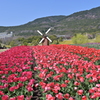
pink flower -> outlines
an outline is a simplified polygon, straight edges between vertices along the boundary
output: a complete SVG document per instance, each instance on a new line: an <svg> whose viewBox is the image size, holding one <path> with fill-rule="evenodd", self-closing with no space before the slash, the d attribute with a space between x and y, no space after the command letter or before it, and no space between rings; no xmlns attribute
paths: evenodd
<svg viewBox="0 0 100 100"><path fill-rule="evenodd" d="M84 82L84 78L83 77L79 77L80 82Z"/></svg>
<svg viewBox="0 0 100 100"><path fill-rule="evenodd" d="M4 95L3 97L2 95L2 100L9 100L9 96L8 95Z"/></svg>
<svg viewBox="0 0 100 100"><path fill-rule="evenodd" d="M82 95L83 94L83 90L79 90L77 91L78 95Z"/></svg>
<svg viewBox="0 0 100 100"><path fill-rule="evenodd" d="M30 86L28 86L26 87L29 92L34 90L33 89L31 86Z"/></svg>
<svg viewBox="0 0 100 100"><path fill-rule="evenodd" d="M20 100L24 100L24 95L21 95L16 97L18 98L16 99Z"/></svg>
<svg viewBox="0 0 100 100"><path fill-rule="evenodd" d="M69 83L70 81L69 80L65 80L65 83Z"/></svg>
<svg viewBox="0 0 100 100"><path fill-rule="evenodd" d="M46 96L46 100L55 100L55 96L54 98L51 94L47 94Z"/></svg>
<svg viewBox="0 0 100 100"><path fill-rule="evenodd" d="M100 84L96 84L96 87L100 87Z"/></svg>
<svg viewBox="0 0 100 100"><path fill-rule="evenodd" d="M77 90L79 88L75 87L74 86L74 90Z"/></svg>
<svg viewBox="0 0 100 100"><path fill-rule="evenodd" d="M31 100L32 96L28 96L27 95L26 100Z"/></svg>
<svg viewBox="0 0 100 100"><path fill-rule="evenodd" d="M27 84L31 86L33 83L34 85L35 80L34 79L30 79L29 83Z"/></svg>
<svg viewBox="0 0 100 100"><path fill-rule="evenodd" d="M35 87L38 87L39 86L38 82L36 85L35 83Z"/></svg>
<svg viewBox="0 0 100 100"><path fill-rule="evenodd" d="M16 97L13 97L8 100L16 100Z"/></svg>
<svg viewBox="0 0 100 100"><path fill-rule="evenodd" d="M55 80L59 80L60 79L59 76L54 76L53 79Z"/></svg>
<svg viewBox="0 0 100 100"><path fill-rule="evenodd" d="M20 77L19 81L23 82L27 80L29 78L25 77Z"/></svg>
<svg viewBox="0 0 100 100"><path fill-rule="evenodd" d="M60 99L58 100L63 100L63 98L64 98L62 93L58 93L57 95L56 93L56 98Z"/></svg>
<svg viewBox="0 0 100 100"><path fill-rule="evenodd" d="M89 93L94 93L95 91L96 90L90 89L89 88Z"/></svg>
<svg viewBox="0 0 100 100"><path fill-rule="evenodd" d="M19 88L23 86L23 83L18 83L17 86Z"/></svg>
<svg viewBox="0 0 100 100"><path fill-rule="evenodd" d="M67 100L74 100L73 97L71 97Z"/></svg>
<svg viewBox="0 0 100 100"><path fill-rule="evenodd" d="M75 84L77 86L81 84L78 82L74 82L74 86Z"/></svg>
<svg viewBox="0 0 100 100"><path fill-rule="evenodd" d="M4 95L3 91L0 91L0 95Z"/></svg>
<svg viewBox="0 0 100 100"><path fill-rule="evenodd" d="M10 87L9 90L10 91L14 92L13 91L17 88L14 86L12 87Z"/></svg>

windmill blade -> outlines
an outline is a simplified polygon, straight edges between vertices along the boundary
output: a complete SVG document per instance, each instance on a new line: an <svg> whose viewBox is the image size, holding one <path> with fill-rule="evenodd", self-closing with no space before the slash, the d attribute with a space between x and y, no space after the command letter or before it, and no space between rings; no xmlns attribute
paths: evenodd
<svg viewBox="0 0 100 100"><path fill-rule="evenodd" d="M45 34L47 34L51 29L50 27L46 32Z"/></svg>
<svg viewBox="0 0 100 100"><path fill-rule="evenodd" d="M42 42L44 39L43 37L39 43L43 43Z"/></svg>
<svg viewBox="0 0 100 100"><path fill-rule="evenodd" d="M41 35L43 35L38 29L37 32Z"/></svg>
<svg viewBox="0 0 100 100"><path fill-rule="evenodd" d="M49 37L46 37L51 43L52 41Z"/></svg>

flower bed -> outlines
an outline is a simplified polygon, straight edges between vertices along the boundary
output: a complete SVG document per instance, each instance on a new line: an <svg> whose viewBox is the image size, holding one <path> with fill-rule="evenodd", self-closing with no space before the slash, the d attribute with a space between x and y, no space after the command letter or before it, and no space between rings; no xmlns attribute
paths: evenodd
<svg viewBox="0 0 100 100"><path fill-rule="evenodd" d="M98 50L94 48L83 47L79 46L69 45L51 45L63 51L70 52L70 53L79 55L81 58L84 58L84 60L90 61L97 64L100 64L100 50Z"/></svg>
<svg viewBox="0 0 100 100"><path fill-rule="evenodd" d="M17 47L14 47L6 51L1 53L0 56L0 100L24 100L26 97L26 100L30 100L33 94L33 89L34 81L36 80L34 80L32 75L33 71L31 68L32 64L33 64L32 51L30 48L31 47L25 46L21 46Z"/></svg>
<svg viewBox="0 0 100 100"><path fill-rule="evenodd" d="M34 47L26 46L22 46L14 47L4 52L0 53L0 100L31 100L33 97L33 100L99 100L100 98L100 67L99 63L95 63L100 59L100 50L93 49L85 47L68 45L52 45L48 46L32 46ZM38 91L41 95L37 99L34 97ZM34 91L37 90L37 92Z"/></svg>
<svg viewBox="0 0 100 100"><path fill-rule="evenodd" d="M74 51L73 55L72 53L68 53L70 52L69 49L67 51L59 45L59 49L55 46L37 46L33 48L34 54L34 56L36 60L37 66L33 69L38 73L36 76L37 80L38 78L38 83L39 87L43 94L41 100L99 100L100 94L100 79L100 65L95 65L94 63L83 60L80 56L76 55ZM75 51L78 48L74 46ZM67 47L66 45L65 48Z"/></svg>

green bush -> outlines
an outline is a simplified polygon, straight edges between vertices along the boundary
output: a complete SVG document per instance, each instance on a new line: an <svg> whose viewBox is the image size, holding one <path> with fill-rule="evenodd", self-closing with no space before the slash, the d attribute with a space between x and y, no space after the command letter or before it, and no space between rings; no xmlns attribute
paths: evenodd
<svg viewBox="0 0 100 100"><path fill-rule="evenodd" d="M100 35L97 35L95 39L96 44L97 43L100 42Z"/></svg>
<svg viewBox="0 0 100 100"><path fill-rule="evenodd" d="M87 36L80 34L76 34L76 35L72 37L72 42L75 44L81 44L88 43L88 39Z"/></svg>

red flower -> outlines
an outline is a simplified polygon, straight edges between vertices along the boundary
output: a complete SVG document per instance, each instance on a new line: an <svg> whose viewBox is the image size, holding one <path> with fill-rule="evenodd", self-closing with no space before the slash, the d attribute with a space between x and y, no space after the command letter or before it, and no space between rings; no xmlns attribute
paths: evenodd
<svg viewBox="0 0 100 100"><path fill-rule="evenodd" d="M95 91L96 90L90 89L89 88L89 93L94 93Z"/></svg>
<svg viewBox="0 0 100 100"><path fill-rule="evenodd" d="M21 95L16 97L18 98L16 99L20 100L24 100L24 95Z"/></svg>
<svg viewBox="0 0 100 100"><path fill-rule="evenodd" d="M19 81L23 82L27 80L29 78L25 77L21 77L20 76Z"/></svg>
<svg viewBox="0 0 100 100"><path fill-rule="evenodd" d="M59 76L54 76L53 79L55 80L59 80L60 79Z"/></svg>
<svg viewBox="0 0 100 100"><path fill-rule="evenodd" d="M17 88L14 86L12 87L10 87L9 90L10 91L14 92L13 91Z"/></svg>
<svg viewBox="0 0 100 100"><path fill-rule="evenodd" d="M82 100L88 100L86 96L82 96Z"/></svg>
<svg viewBox="0 0 100 100"><path fill-rule="evenodd" d="M23 86L23 83L18 83L17 86L19 88Z"/></svg>
<svg viewBox="0 0 100 100"><path fill-rule="evenodd" d="M73 79L74 76L72 74L68 74L68 78Z"/></svg>
<svg viewBox="0 0 100 100"><path fill-rule="evenodd" d="M46 85L46 83L42 82L39 83L42 88L44 89Z"/></svg>
<svg viewBox="0 0 100 100"><path fill-rule="evenodd" d="M69 80L65 80L65 83L69 83L70 81Z"/></svg>
<svg viewBox="0 0 100 100"><path fill-rule="evenodd" d="M94 94L96 97L100 97L100 93L99 92L95 92Z"/></svg>
<svg viewBox="0 0 100 100"><path fill-rule="evenodd" d="M57 89L53 89L51 90L55 93L58 93L58 90Z"/></svg>
<svg viewBox="0 0 100 100"><path fill-rule="evenodd" d="M68 99L70 95L67 93L64 95L64 98Z"/></svg>
<svg viewBox="0 0 100 100"><path fill-rule="evenodd" d="M64 84L61 84L61 87L66 87L68 85Z"/></svg>
<svg viewBox="0 0 100 100"><path fill-rule="evenodd" d="M58 93L57 95L56 93L56 97L60 100L64 100L62 99L64 98L62 93Z"/></svg>

